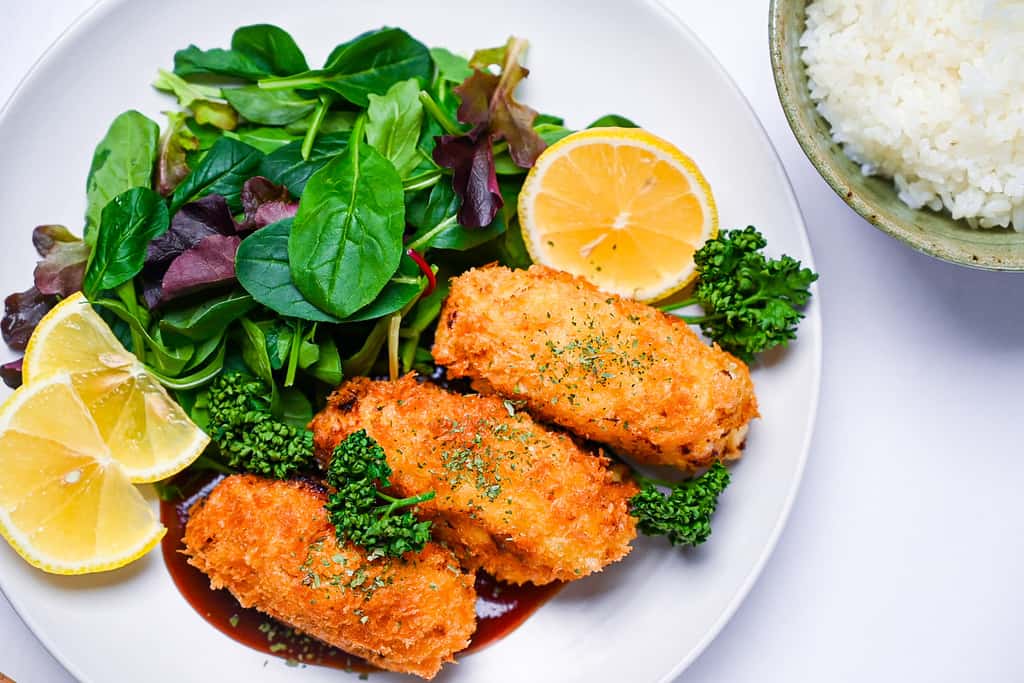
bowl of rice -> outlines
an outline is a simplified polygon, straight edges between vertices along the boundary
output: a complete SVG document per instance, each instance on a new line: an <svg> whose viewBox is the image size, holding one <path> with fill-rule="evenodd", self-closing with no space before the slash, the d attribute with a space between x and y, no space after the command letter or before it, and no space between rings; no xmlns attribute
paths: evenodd
<svg viewBox="0 0 1024 683"><path fill-rule="evenodd" d="M772 0L770 44L776 84L787 119L805 153L831 187L871 224L921 251L946 261L989 270L1024 271L1024 0Z"/></svg>

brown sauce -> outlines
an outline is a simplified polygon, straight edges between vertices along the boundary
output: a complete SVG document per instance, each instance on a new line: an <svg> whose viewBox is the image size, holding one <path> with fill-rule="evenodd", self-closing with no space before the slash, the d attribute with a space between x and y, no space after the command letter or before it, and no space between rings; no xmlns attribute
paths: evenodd
<svg viewBox="0 0 1024 683"><path fill-rule="evenodd" d="M374 671L374 667L362 660L294 630L252 608L243 608L227 590L212 590L207 576L190 565L180 551L184 549L183 538L191 505L206 496L220 480L221 476L209 476L182 483L182 499L170 502L161 502L161 519L168 531L162 542L162 551L165 563L178 589L194 609L213 626L233 639L263 653L284 659L295 665L312 664L362 672ZM465 654L479 650L511 633L560 589L560 583L540 587L531 585L517 586L503 583L481 572L476 578L477 602L477 629Z"/></svg>

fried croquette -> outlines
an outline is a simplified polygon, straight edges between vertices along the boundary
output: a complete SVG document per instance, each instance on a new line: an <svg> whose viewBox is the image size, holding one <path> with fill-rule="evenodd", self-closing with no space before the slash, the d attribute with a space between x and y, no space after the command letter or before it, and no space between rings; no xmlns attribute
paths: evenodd
<svg viewBox="0 0 1024 683"><path fill-rule="evenodd" d="M470 377L475 390L525 402L527 409L539 420L555 423L584 438L596 441L648 464L669 465L691 471L740 457L749 421L759 414L748 366L730 354L703 342L683 321L644 304L603 293L584 279L537 265L526 271L495 267L471 270L451 281L451 292L442 312L433 349L435 361L446 368L450 377Z"/></svg>
<svg viewBox="0 0 1024 683"><path fill-rule="evenodd" d="M490 396L456 394L408 375L395 382L356 378L343 384L329 399L329 406L311 422L318 456L326 466L336 445L348 435L362 428L383 447L391 470L392 494L404 497L435 490L435 499L419 505L417 515L434 522L432 534L453 549L466 569L481 568L505 582L542 584L576 579L599 570L625 556L636 533L635 520L629 513L629 499L638 489L619 472L609 468L607 459L586 451L566 435L540 426L511 402Z"/></svg>
<svg viewBox="0 0 1024 683"><path fill-rule="evenodd" d="M350 543L339 547L323 506L327 495L311 483L296 481L273 481L249 475L238 475L225 478L205 499L192 508L184 539L190 563L208 575L213 588L227 588L244 607L253 607L305 633L382 668L431 679L454 654L466 647L476 627L474 577L461 571L452 552L433 543L401 560L368 559L363 551Z"/></svg>

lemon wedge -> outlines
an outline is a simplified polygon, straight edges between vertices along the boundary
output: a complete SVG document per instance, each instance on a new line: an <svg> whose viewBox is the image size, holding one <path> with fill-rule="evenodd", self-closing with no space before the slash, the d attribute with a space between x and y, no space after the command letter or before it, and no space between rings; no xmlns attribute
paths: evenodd
<svg viewBox="0 0 1024 683"><path fill-rule="evenodd" d="M67 374L51 375L20 387L0 409L0 533L26 561L50 573L78 574L108 570L123 566L149 552L167 531L156 518L150 505L129 481L73 385L73 378Z"/></svg>
<svg viewBox="0 0 1024 683"><path fill-rule="evenodd" d="M179 472L197 459L209 442L209 437L192 422L188 416L159 383L119 341L81 293L64 300L45 316L36 329L26 350L23 369L24 382L28 385L52 374L67 375L94 423L113 460L121 465L124 475L132 482L141 483L157 481ZM48 417L53 429L63 418L59 412L49 412Z"/></svg>
<svg viewBox="0 0 1024 683"><path fill-rule="evenodd" d="M708 240L718 235L718 215L710 187L695 163L672 144L640 128L594 128L569 135L543 152L531 170L520 193L518 209L525 243L533 261L586 278L605 291L644 301L658 301L686 287L697 275L692 255Z"/></svg>

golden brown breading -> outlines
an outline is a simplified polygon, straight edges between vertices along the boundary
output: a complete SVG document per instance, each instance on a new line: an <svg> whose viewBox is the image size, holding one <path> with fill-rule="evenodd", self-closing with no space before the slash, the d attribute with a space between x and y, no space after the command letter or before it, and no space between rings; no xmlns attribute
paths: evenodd
<svg viewBox="0 0 1024 683"><path fill-rule="evenodd" d="M395 382L357 378L347 382L329 399L329 405L312 423L318 455L326 465L335 446L350 433L363 429L382 446L394 474L391 479L393 493L406 497L434 489L436 498L417 507L419 516L434 521L433 536L452 547L466 568L482 568L505 582L542 584L557 580L572 580L597 571L626 555L636 534L634 518L628 512L628 500L637 489L609 467L606 459L585 451L569 437L536 424L527 414L495 397L455 394L409 375Z"/></svg>
<svg viewBox="0 0 1024 683"><path fill-rule="evenodd" d="M526 401L528 410L539 419L556 423L587 439L596 440L646 463L672 465L689 471L705 467L717 459L738 459L749 421L759 414L748 367L729 353L705 344L684 322L649 306L602 292L584 279L537 265L527 271L495 267L472 270L452 280L450 294L439 321L433 353L437 363L446 367L450 377L469 377L478 391Z"/></svg>
<svg viewBox="0 0 1024 683"><path fill-rule="evenodd" d="M294 481L273 481L249 475L226 477L205 500L193 507L184 538L190 563L210 576L212 588L226 588L246 607L251 607L384 669L433 678L453 654L465 648L476 627L474 577L462 572L451 552L433 543L404 560L378 559L370 563L362 550L349 544L339 547L324 508L325 494L309 483Z"/></svg>

